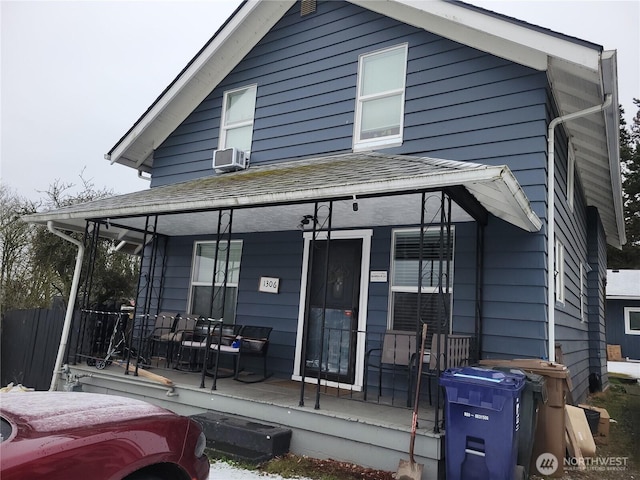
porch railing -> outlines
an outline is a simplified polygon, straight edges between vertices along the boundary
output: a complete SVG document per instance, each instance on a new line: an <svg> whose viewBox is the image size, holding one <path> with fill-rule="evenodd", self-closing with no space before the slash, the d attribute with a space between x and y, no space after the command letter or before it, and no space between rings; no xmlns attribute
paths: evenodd
<svg viewBox="0 0 640 480"><path fill-rule="evenodd" d="M301 388L303 392L310 388L309 381L315 382L316 407L320 409L320 395L328 395L404 408L412 407L415 393L421 340L420 335L412 332L398 331L373 332L325 327L322 349L310 349L315 355L307 357ZM437 379L447 367L477 363L477 355L474 349L475 337L471 335L456 335L428 333L426 341L419 401L433 404L439 393ZM355 355L354 348L364 349L364 359L360 365L357 359L363 356ZM442 406L441 402L436 401L436 408Z"/></svg>
<svg viewBox="0 0 640 480"><path fill-rule="evenodd" d="M301 368L301 400L308 394L315 394L317 408L321 408L321 398L328 395L341 398L403 408L412 407L417 381L418 361L421 339L418 333L403 331L382 331L376 332L329 327L324 327L322 344L319 335L307 347L306 360ZM149 315L138 316L134 322L128 312L109 312L89 310L81 310L76 315L68 358L71 363L85 363L100 368L115 360L124 360L140 366L145 365L148 346L146 340L155 323L155 318ZM421 403L426 402L438 409L442 406L437 379L442 371L458 362L469 364L477 363L477 354L474 350L475 337L470 335L451 335L428 332L419 399ZM462 338L467 346L466 354L460 350L459 342L451 347L451 341ZM291 372L276 372L276 376L287 377ZM449 358L455 351L456 359Z"/></svg>

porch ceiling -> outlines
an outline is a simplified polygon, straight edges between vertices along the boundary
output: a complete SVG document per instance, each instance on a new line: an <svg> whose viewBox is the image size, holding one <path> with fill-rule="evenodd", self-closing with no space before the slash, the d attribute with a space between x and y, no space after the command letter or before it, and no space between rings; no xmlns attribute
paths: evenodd
<svg viewBox="0 0 640 480"><path fill-rule="evenodd" d="M279 231L296 229L304 215L313 214L313 201L334 199L332 229L420 223L420 191L463 186L488 212L527 231L539 231L541 222L511 171L505 166L492 166L428 158L370 153L351 153L266 165L257 165L243 171L212 176L99 200L23 217L28 222L42 224L51 221L57 228L83 232L86 220L108 220L109 229L102 228L102 235L130 243L141 243L141 234L135 230L144 230L147 215L158 215L157 232L166 235L200 235L215 232L217 221L217 210L234 208L233 232ZM428 203L427 215L437 215L439 196L433 194ZM457 205L452 215L454 221L469 221L473 219ZM358 203L358 212L353 211L354 195ZM440 221L438 217L424 221Z"/></svg>

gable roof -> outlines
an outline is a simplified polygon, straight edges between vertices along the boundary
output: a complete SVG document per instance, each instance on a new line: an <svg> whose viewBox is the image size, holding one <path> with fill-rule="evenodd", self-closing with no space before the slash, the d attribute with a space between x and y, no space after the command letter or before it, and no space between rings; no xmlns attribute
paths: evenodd
<svg viewBox="0 0 640 480"><path fill-rule="evenodd" d="M564 126L576 152L576 165L585 190L588 205L598 208L609 243L617 247L626 242L624 229L620 172L618 136L619 126L617 88L616 52L604 52L601 46L568 36L458 1L446 0L394 0L386 1L346 0L353 4L483 51L547 73L560 116L603 103L606 94L612 96L612 107L603 112L567 122ZM113 163L119 163L144 172L151 172L154 151L257 44L296 2L292 0L246 0L174 80L104 157Z"/></svg>

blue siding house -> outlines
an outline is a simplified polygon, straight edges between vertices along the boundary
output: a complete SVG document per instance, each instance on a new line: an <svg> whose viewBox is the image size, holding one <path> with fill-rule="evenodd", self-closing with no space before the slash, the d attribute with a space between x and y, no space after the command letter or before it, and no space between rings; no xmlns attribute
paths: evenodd
<svg viewBox="0 0 640 480"><path fill-rule="evenodd" d="M80 231L114 239L116 248L143 256L135 316L151 323L160 312L218 318L229 324L272 326L267 364L275 380L356 394L398 389L368 370L368 353L390 331L418 335L422 321L428 324L428 350L435 335L470 337L470 361L494 358L541 358L555 360L558 351L571 372L574 401L585 399L591 374L607 382L605 324L606 246L625 244L619 163L616 53L591 43L457 1L285 1L245 1L105 157L110 162L125 165L151 180L147 190L33 215L27 219L63 231ZM418 445L420 459L441 464L442 452ZM186 390L174 402L188 403ZM313 453L349 456L343 451ZM437 405L434 431L439 435ZM312 452L297 443L297 451ZM368 462L380 468L380 458Z"/></svg>
<svg viewBox="0 0 640 480"><path fill-rule="evenodd" d="M607 343L613 345L619 345L622 359L628 359L640 361L640 270L607 270L606 300L606 333Z"/></svg>

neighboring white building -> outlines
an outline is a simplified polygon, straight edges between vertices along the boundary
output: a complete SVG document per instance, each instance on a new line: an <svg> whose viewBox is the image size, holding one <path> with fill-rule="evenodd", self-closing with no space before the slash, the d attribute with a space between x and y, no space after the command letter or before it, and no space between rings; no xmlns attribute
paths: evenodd
<svg viewBox="0 0 640 480"><path fill-rule="evenodd" d="M640 270L607 270L606 305L606 331L607 345L620 345L622 356L625 362L608 362L608 372L629 374L640 379ZM628 360L638 360L638 362L632 362Z"/></svg>

